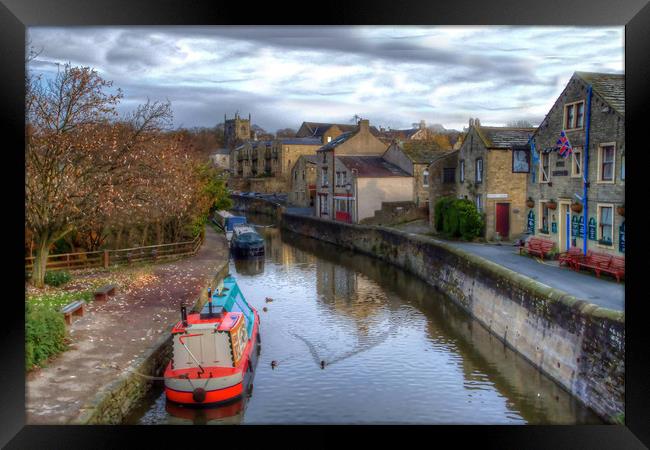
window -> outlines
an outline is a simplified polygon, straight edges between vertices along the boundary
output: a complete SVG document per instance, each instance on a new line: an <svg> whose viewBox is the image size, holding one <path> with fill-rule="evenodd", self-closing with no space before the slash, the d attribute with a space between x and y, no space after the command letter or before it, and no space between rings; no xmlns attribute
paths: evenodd
<svg viewBox="0 0 650 450"><path fill-rule="evenodd" d="M549 179L550 153L542 153L540 160L540 183L548 183Z"/></svg>
<svg viewBox="0 0 650 450"><path fill-rule="evenodd" d="M540 202L541 212L540 216L541 220L540 222L541 228L539 231L542 233L548 234L549 232L549 212L548 203L546 202Z"/></svg>
<svg viewBox="0 0 650 450"><path fill-rule="evenodd" d="M347 173L348 172L345 171L341 172L342 178L342 185L345 185L347 182Z"/></svg>
<svg viewBox="0 0 650 450"><path fill-rule="evenodd" d="M575 147L573 153L572 159L572 163L571 176L574 177L581 177L582 175L581 169L582 163L582 148L578 147Z"/></svg>
<svg viewBox="0 0 650 450"><path fill-rule="evenodd" d="M423 173L423 187L428 187L429 185L429 174L428 170L425 169Z"/></svg>
<svg viewBox="0 0 650 450"><path fill-rule="evenodd" d="M336 185L337 187L341 185L341 173L337 171L336 174Z"/></svg>
<svg viewBox="0 0 650 450"><path fill-rule="evenodd" d="M483 178L483 162L482 158L477 158L476 161L475 180L477 183L481 183Z"/></svg>
<svg viewBox="0 0 650 450"><path fill-rule="evenodd" d="M482 198L480 194L478 195L477 195L475 200L476 204L476 209L477 207L478 212L482 212Z"/></svg>
<svg viewBox="0 0 650 450"><path fill-rule="evenodd" d="M327 141L328 143L331 142L332 138L331 136L327 136Z"/></svg>
<svg viewBox="0 0 650 450"><path fill-rule="evenodd" d="M326 152L323 151L322 153L322 157L323 157L322 161L324 164L327 163L327 159Z"/></svg>
<svg viewBox="0 0 650 450"><path fill-rule="evenodd" d="M327 186L328 184L328 176L327 174L328 170L325 166L325 168L322 168L322 173L321 171L322 179L322 184L323 186Z"/></svg>
<svg viewBox="0 0 650 450"><path fill-rule="evenodd" d="M621 157L621 168L620 179L624 181L625 179L625 155L624 153Z"/></svg>
<svg viewBox="0 0 650 450"><path fill-rule="evenodd" d="M615 155L615 148L614 144L604 144L599 147L599 165L598 182L614 182L614 173L615 163L614 159Z"/></svg>
<svg viewBox="0 0 650 450"><path fill-rule="evenodd" d="M443 183L454 183L455 181L455 168L443 168Z"/></svg>
<svg viewBox="0 0 650 450"><path fill-rule="evenodd" d="M599 231L598 234L599 244L611 246L613 241L613 205L598 205L598 227Z"/></svg>
<svg viewBox="0 0 650 450"><path fill-rule="evenodd" d="M462 160L460 162L460 170L459 168L460 174L460 182L463 183L465 179L465 162L466 161Z"/></svg>
<svg viewBox="0 0 650 450"><path fill-rule="evenodd" d="M581 102L576 102L565 105L564 114L564 130L582 129L584 122L584 101L579 101Z"/></svg>

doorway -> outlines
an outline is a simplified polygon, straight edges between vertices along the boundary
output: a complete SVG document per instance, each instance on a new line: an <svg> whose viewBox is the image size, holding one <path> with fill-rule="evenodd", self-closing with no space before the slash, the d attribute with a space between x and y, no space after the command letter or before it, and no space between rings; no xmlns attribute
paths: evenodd
<svg viewBox="0 0 650 450"><path fill-rule="evenodd" d="M561 252L567 251L570 247L571 225L571 220L570 203L561 201L559 203L559 221L558 226L559 244L559 248Z"/></svg>
<svg viewBox="0 0 650 450"><path fill-rule="evenodd" d="M507 240L509 239L509 203L496 203L496 230L499 234L502 239Z"/></svg>

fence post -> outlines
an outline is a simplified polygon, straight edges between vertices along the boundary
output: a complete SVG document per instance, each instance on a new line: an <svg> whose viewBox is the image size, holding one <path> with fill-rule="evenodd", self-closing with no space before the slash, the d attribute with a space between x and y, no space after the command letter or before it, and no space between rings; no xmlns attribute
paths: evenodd
<svg viewBox="0 0 650 450"><path fill-rule="evenodd" d="M109 254L108 250L104 250L103 260L104 268L106 268L106 270L109 266Z"/></svg>

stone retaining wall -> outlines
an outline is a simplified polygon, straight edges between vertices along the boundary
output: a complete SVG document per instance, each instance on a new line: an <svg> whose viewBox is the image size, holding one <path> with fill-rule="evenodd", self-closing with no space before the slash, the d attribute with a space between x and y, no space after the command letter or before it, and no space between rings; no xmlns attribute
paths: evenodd
<svg viewBox="0 0 650 450"><path fill-rule="evenodd" d="M172 326L169 326L163 333L162 337L149 349L145 353L135 360L124 375L98 392L88 405L84 406L84 412L72 423L81 425L106 424L121 424L135 406L149 390L153 384L152 377L161 377L167 364L171 357L172 349L171 332ZM196 312L200 310L207 300L207 287L211 286L213 290L228 273L229 267L226 261L214 277L206 281L205 286L192 309Z"/></svg>
<svg viewBox="0 0 650 450"><path fill-rule="evenodd" d="M382 227L355 225L286 213L281 206L263 199L234 199L240 208L281 217L282 227L294 232L338 245L376 257L402 268L416 275L438 290L444 292L493 334L607 421L614 422L624 413L625 371L624 363L625 343L625 322L624 313L603 308L545 285L502 266L438 240Z"/></svg>

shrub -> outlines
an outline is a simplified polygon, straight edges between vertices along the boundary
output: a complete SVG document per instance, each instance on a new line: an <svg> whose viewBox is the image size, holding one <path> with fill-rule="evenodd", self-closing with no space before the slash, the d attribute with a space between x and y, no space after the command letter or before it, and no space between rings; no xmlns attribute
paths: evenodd
<svg viewBox="0 0 650 450"><path fill-rule="evenodd" d="M477 211L475 204L467 199L455 199L447 197L443 197L436 203L435 214L434 218L436 229L446 236L451 238L456 237L461 237L466 240L471 240L482 235L484 231L485 221L483 215Z"/></svg>
<svg viewBox="0 0 650 450"><path fill-rule="evenodd" d="M67 271L48 271L45 275L44 280L45 284L57 287L62 285L70 281L72 277Z"/></svg>
<svg viewBox="0 0 650 450"><path fill-rule="evenodd" d="M65 350L65 343L66 331L64 318L58 310L46 307L31 305L29 301L26 304L26 337L25 348L26 360L25 362L27 371L31 369L35 366L39 366L53 356Z"/></svg>

